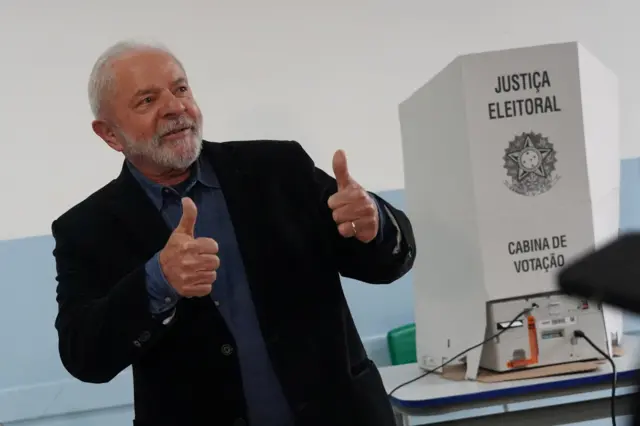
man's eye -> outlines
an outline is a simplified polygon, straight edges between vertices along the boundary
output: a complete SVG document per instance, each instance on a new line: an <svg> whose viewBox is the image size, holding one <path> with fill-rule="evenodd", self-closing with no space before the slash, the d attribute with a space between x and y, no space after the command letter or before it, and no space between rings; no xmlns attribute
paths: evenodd
<svg viewBox="0 0 640 426"><path fill-rule="evenodd" d="M138 102L137 106L141 106L150 104L151 102L152 104L153 98L150 96L146 96L148 97L143 98Z"/></svg>

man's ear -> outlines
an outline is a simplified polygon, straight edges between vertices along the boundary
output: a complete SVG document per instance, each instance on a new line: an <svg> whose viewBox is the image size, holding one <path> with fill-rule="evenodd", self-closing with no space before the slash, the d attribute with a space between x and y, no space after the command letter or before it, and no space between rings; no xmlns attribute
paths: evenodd
<svg viewBox="0 0 640 426"><path fill-rule="evenodd" d="M94 120L92 123L92 128L95 134L105 141L111 148L119 152L123 152L123 146L119 141L113 128L110 124L102 120Z"/></svg>

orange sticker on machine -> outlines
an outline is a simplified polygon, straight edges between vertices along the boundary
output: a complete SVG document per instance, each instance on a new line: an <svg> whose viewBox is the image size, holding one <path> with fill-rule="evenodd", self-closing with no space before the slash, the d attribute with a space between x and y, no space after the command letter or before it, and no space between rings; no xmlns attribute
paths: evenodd
<svg viewBox="0 0 640 426"><path fill-rule="evenodd" d="M529 358L525 359L515 360L511 360L507 362L507 368L517 368L529 366L534 365L538 363L539 355L539 350L537 336L536 321L533 316L528 316L527 321L528 332L529 342L529 351L530 353Z"/></svg>

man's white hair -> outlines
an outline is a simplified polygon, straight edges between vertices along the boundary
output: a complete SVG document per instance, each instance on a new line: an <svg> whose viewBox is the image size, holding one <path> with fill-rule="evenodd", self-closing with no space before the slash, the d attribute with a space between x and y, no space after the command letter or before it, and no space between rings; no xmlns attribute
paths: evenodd
<svg viewBox="0 0 640 426"><path fill-rule="evenodd" d="M102 111L103 103L108 92L113 87L114 79L111 70L111 65L113 61L127 54L137 51L146 51L153 50L160 51L167 54L172 57L179 66L184 70L183 65L173 53L162 44L136 41L120 41L110 47L98 58L93 67L88 84L88 93L91 110L96 119L100 117Z"/></svg>

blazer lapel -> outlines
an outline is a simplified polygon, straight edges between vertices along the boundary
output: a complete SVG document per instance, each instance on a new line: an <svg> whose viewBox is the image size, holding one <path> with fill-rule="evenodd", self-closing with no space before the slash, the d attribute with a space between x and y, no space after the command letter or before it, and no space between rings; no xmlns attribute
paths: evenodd
<svg viewBox="0 0 640 426"><path fill-rule="evenodd" d="M110 201L111 208L131 235L139 244L144 258L149 258L163 247L170 235L171 231L158 211L127 167L124 164L121 173L115 182L115 188Z"/></svg>
<svg viewBox="0 0 640 426"><path fill-rule="evenodd" d="M264 234L267 224L262 213L268 201L264 199L264 192L257 187L259 181L252 177L248 166L239 158L233 145L218 143L205 143L203 153L212 163L223 193L234 229L239 249L242 256L247 277L252 293L256 311L265 332L269 321L266 310L262 307L270 304L264 303L270 296L266 290L267 286L262 284L262 280L268 280L268 258L265 254L270 249L259 243L269 239Z"/></svg>

